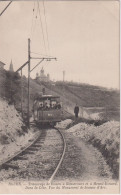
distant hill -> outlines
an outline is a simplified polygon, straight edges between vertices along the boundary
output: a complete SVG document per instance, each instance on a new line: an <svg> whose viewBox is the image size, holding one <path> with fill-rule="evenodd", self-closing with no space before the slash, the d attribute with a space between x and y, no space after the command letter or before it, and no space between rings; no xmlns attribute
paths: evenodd
<svg viewBox="0 0 121 195"><path fill-rule="evenodd" d="M61 90L63 87L65 91L70 93L78 98L78 103L80 104L84 107L119 107L120 103L120 95L118 90L109 89L97 86L90 85L86 84L76 84L68 82L63 84L62 82L57 82L56 85L59 90Z"/></svg>
<svg viewBox="0 0 121 195"><path fill-rule="evenodd" d="M73 109L76 103L80 106L81 114L81 116L88 118L91 118L93 113L99 113L101 114L97 116L109 120L119 120L120 116L119 118L120 96L119 90L109 89L102 87L85 84L80 84L68 82L64 82L64 83L60 81L61 82L57 82L53 85L49 83L45 83L44 86L48 89L52 89L50 90L59 94L65 106L66 110L67 110L72 113L73 113Z"/></svg>
<svg viewBox="0 0 121 195"><path fill-rule="evenodd" d="M111 90L101 87L85 84L80 84L69 82L59 82L51 83L53 82L48 83L36 81L37 80L30 79L30 108L32 112L32 110L33 102L35 97L40 93L42 93L42 89L45 88L45 93L48 94L55 95L59 95L63 104L63 108L68 112L72 114L73 114L73 110L76 103L80 106L80 116L87 117L85 118L90 118L94 113L100 113L100 116L105 118L109 115L109 120L111 119L119 120L120 94L118 90L115 90L111 89ZM21 82L22 80L23 90L23 102L24 112L27 112L27 100L28 86L27 79L24 75L21 80L20 74L3 70L1 71L0 72L0 96L3 98L7 99L9 103L14 103L17 109L20 110L21 108ZM96 114L94 115L97 116Z"/></svg>

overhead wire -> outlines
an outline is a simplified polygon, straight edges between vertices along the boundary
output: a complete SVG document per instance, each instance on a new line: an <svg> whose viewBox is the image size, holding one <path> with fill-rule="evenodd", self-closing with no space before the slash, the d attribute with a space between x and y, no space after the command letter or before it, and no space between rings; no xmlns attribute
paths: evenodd
<svg viewBox="0 0 121 195"><path fill-rule="evenodd" d="M33 10L32 22L31 29L30 37L32 40L33 36L35 30L38 17L38 11L39 13L39 20L40 22L42 35L43 41L45 52L46 53L48 53L49 55L50 51L49 41L48 30L47 25L46 12L44 0L43 1L43 17L45 18L42 18L41 13L40 7L39 0L35 0L37 1L34 1ZM43 27L43 23L42 19L44 19L45 24ZM46 47L46 42L47 44L47 48ZM37 4L37 9L36 7ZM45 39L46 37L46 41ZM48 48L48 51L47 49Z"/></svg>
<svg viewBox="0 0 121 195"><path fill-rule="evenodd" d="M35 1L37 2L34 2L33 11L32 23L31 28L31 36L33 35L35 30L36 24L38 20L37 20L38 18L40 23L41 29L40 27L41 31L43 40L45 52L46 54L42 54L35 52L30 52L33 54L44 56L49 58L50 56L50 58L54 56L47 55L46 45L47 42L48 50L48 55L50 50L49 41L48 32L47 25L46 12L45 7L44 0L43 1L43 18L41 14L42 14L42 13L40 9L40 5L39 0ZM44 19L45 24L43 27L43 20L41 19ZM46 63L47 66L49 62L49 59ZM47 39L45 42L45 38Z"/></svg>
<svg viewBox="0 0 121 195"><path fill-rule="evenodd" d="M3 14L13 1L10 1L8 4L3 10L0 14L0 16Z"/></svg>
<svg viewBox="0 0 121 195"><path fill-rule="evenodd" d="M43 27L41 15L40 9L39 0L37 1L38 5L39 16L40 22L42 33L43 40L45 51L46 54L46 48L45 39Z"/></svg>
<svg viewBox="0 0 121 195"><path fill-rule="evenodd" d="M34 37L34 31L35 33L36 26L38 15L38 7L37 5L37 9L35 5L35 9L34 13L35 11L34 18L33 29L32 34ZM36 1L35 4L36 6Z"/></svg>
<svg viewBox="0 0 121 195"><path fill-rule="evenodd" d="M49 53L50 51L49 39L48 34L47 21L46 16L46 12L44 0L42 1L43 3L44 13L45 21L45 25L46 33L47 39L48 49Z"/></svg>
<svg viewBox="0 0 121 195"><path fill-rule="evenodd" d="M33 11L32 20L31 31L30 35L30 39L32 39L33 28L34 20L35 8L35 0L34 2Z"/></svg>
<svg viewBox="0 0 121 195"><path fill-rule="evenodd" d="M37 55L38 55L50 57L54 57L46 54L45 54L34 52L30 52Z"/></svg>

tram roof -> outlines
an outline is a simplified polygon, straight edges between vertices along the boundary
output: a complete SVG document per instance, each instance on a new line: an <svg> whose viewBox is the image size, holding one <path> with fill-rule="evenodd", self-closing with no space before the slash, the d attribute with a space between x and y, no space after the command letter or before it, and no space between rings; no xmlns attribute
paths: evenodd
<svg viewBox="0 0 121 195"><path fill-rule="evenodd" d="M60 98L60 96L56 96L48 95L43 95L35 99L42 100L49 99L53 99Z"/></svg>

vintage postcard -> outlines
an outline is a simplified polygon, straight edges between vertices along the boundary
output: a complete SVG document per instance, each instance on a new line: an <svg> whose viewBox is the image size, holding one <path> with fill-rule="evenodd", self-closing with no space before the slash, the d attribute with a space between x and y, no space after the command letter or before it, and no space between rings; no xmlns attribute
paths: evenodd
<svg viewBox="0 0 121 195"><path fill-rule="evenodd" d="M120 96L119 73L120 68L119 61L120 57L119 52L120 41L119 40L119 12L120 8L119 4L119 0L91 0L87 1L61 0L11 1L0 1L0 194L72 194L120 194L119 184L120 182L119 171L120 157L119 159L120 147Z"/></svg>

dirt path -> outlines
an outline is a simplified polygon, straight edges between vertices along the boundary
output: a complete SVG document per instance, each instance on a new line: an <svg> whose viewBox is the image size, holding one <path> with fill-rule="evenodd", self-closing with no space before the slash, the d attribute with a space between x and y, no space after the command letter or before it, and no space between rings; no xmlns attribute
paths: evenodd
<svg viewBox="0 0 121 195"><path fill-rule="evenodd" d="M79 138L74 136L73 134L67 131L65 132L64 132L67 143L67 148L66 152L65 157L61 166L55 179L60 180L68 179L71 180L90 180L95 179L99 180L106 179L110 179L112 178L112 174L108 165L107 165L105 160L101 153L95 148L91 145L90 145Z"/></svg>

